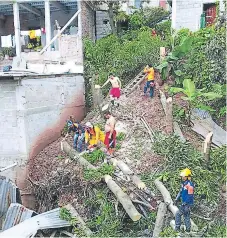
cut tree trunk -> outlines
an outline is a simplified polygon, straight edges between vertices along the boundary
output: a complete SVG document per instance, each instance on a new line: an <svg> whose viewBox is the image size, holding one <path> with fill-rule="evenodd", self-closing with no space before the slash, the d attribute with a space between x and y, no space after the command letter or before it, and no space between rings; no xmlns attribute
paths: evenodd
<svg viewBox="0 0 227 238"><path fill-rule="evenodd" d="M170 96L166 101L166 118L167 132L171 134L173 133L173 106L172 99Z"/></svg>
<svg viewBox="0 0 227 238"><path fill-rule="evenodd" d="M160 233L162 230L164 223L164 218L167 211L167 205L165 203L161 202L158 207L158 209L155 225L153 232L153 238L158 238Z"/></svg>
<svg viewBox="0 0 227 238"><path fill-rule="evenodd" d="M111 161L113 165L118 167L123 173L123 174L128 175L134 174L133 173L133 172L123 161L112 158L110 161Z"/></svg>
<svg viewBox="0 0 227 238"><path fill-rule="evenodd" d="M62 141L61 143L61 147L64 152L68 154L71 159L77 162L82 166L86 168L92 169L96 169L97 168L90 163L84 158L77 153L66 141Z"/></svg>
<svg viewBox="0 0 227 238"><path fill-rule="evenodd" d="M173 214L175 216L179 209L178 208L178 207L173 204L173 201L169 192L163 184L162 182L157 179L154 182L158 190L159 190L163 197L163 199L168 208ZM198 231L198 228L196 224L192 221L192 218L191 220L191 226L193 231Z"/></svg>
<svg viewBox="0 0 227 238"><path fill-rule="evenodd" d="M121 188L113 181L111 176L107 175L104 176L105 180L105 181L108 187L115 195L118 199L119 201L122 205L129 216L133 221L138 221L141 217L141 215L136 209L132 203L131 199L130 198L127 194L123 192Z"/></svg>
<svg viewBox="0 0 227 238"><path fill-rule="evenodd" d="M206 163L206 166L209 167L210 158L210 154L211 146L212 142L213 132L211 132L206 136L206 140L205 138L203 149L204 149L203 153L204 151L204 159Z"/></svg>
<svg viewBox="0 0 227 238"><path fill-rule="evenodd" d="M84 221L75 209L71 204L69 204L64 207L68 210L69 210L72 216L72 217L76 217L77 221L79 222L78 226L83 229L83 230L88 237L91 236L92 233L90 229L88 228L87 227L85 222Z"/></svg>
<svg viewBox="0 0 227 238"><path fill-rule="evenodd" d="M119 201L123 206L125 210L129 216L133 221L136 221L140 219L141 218L141 214L137 211L135 207L132 203L128 195L124 193L120 187L113 181L111 176L107 175L104 175L103 178L104 178L106 183L109 188L115 195ZM86 168L94 169L98 169L96 167L91 164L85 159L75 152L67 142L63 141L62 140L61 145L62 150L66 152L70 157L72 159L79 163L82 166Z"/></svg>

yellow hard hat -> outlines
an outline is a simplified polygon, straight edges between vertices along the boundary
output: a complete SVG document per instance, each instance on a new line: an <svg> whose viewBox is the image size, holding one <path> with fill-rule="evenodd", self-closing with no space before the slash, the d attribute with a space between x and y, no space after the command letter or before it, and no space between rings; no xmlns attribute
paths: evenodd
<svg viewBox="0 0 227 238"><path fill-rule="evenodd" d="M181 178L182 177L186 177L191 176L191 170L187 168L183 169L180 173Z"/></svg>

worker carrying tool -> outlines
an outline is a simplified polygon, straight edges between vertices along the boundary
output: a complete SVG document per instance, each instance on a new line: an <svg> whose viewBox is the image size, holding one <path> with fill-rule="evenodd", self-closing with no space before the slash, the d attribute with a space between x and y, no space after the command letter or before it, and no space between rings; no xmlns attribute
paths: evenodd
<svg viewBox="0 0 227 238"><path fill-rule="evenodd" d="M73 145L74 149L78 151L78 152L82 152L83 148L85 135L84 136L85 131L84 127L78 122L77 123L73 117L74 116L70 116L69 120L67 120L68 132L65 138L67 137L69 133L74 132L74 140L73 138L74 143Z"/></svg>
<svg viewBox="0 0 227 238"><path fill-rule="evenodd" d="M154 93L155 82L154 81L154 74L155 76L154 67L153 69L152 65L147 65L144 70L144 73L146 73L145 80L146 78L146 82L144 88L144 96L146 96L148 88L150 91L150 97L153 97Z"/></svg>
<svg viewBox="0 0 227 238"><path fill-rule="evenodd" d="M110 95L111 103L114 105L119 106L119 104L117 100L120 98L121 90L120 92L121 88L121 82L119 78L114 76L114 75L115 74L111 73L110 72L108 80L105 82L101 88L105 87L109 82L111 83L112 87L110 91Z"/></svg>
<svg viewBox="0 0 227 238"><path fill-rule="evenodd" d="M177 204L181 197L182 203L180 207L179 206L179 210L176 214L175 219L175 229L178 233L180 231L181 221L181 216L183 215L186 228L186 232L190 232L191 227L190 216L190 210L194 202L194 185L191 179L192 173L191 175L191 170L187 168L183 169L180 174L182 181L181 189L178 194L174 202L174 204Z"/></svg>
<svg viewBox="0 0 227 238"><path fill-rule="evenodd" d="M91 150L93 149L102 143L104 143L105 136L104 134L98 126L94 126L91 122L87 122L85 125L85 142L87 149Z"/></svg>
<svg viewBox="0 0 227 238"><path fill-rule="evenodd" d="M115 119L109 111L105 111L104 114L105 119L107 120L105 126L105 137L104 144L106 145L107 153L108 156L113 156L115 145L116 147L116 131L115 129L116 121Z"/></svg>

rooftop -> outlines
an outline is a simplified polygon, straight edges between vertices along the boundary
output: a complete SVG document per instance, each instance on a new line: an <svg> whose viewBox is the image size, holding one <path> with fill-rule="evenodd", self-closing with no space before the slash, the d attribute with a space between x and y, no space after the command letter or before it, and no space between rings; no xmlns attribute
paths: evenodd
<svg viewBox="0 0 227 238"><path fill-rule="evenodd" d="M36 15L43 15L44 17L45 1L43 0L38 1L34 0L17 0L20 4L20 12L21 14L32 13ZM77 0L66 0L54 1L50 0L51 6L51 12L62 11L66 13L73 10L76 11L77 9ZM1 1L0 4L0 15L3 15L8 16L13 15L13 1Z"/></svg>

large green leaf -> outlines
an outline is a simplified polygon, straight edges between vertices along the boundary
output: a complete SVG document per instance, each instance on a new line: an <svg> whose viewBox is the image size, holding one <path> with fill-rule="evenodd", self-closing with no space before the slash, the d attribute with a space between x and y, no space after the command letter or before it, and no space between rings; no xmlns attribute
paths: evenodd
<svg viewBox="0 0 227 238"><path fill-rule="evenodd" d="M176 93L183 92L184 94L184 89L182 88L172 87L168 90L172 93Z"/></svg>
<svg viewBox="0 0 227 238"><path fill-rule="evenodd" d="M180 76L184 73L180 70L175 70L174 73L178 76Z"/></svg>
<svg viewBox="0 0 227 238"><path fill-rule="evenodd" d="M160 70L160 71L164 68L168 66L168 62L164 61L161 63L161 64L156 67L156 69Z"/></svg>
<svg viewBox="0 0 227 238"><path fill-rule="evenodd" d="M177 57L181 57L183 56L191 50L192 42L193 42L193 38L191 37L186 37L181 41L180 45L175 47L172 53L173 55L173 56Z"/></svg>
<svg viewBox="0 0 227 238"><path fill-rule="evenodd" d="M196 90L194 82L190 79L184 79L183 84L183 88L184 86L185 93L188 97L192 97L195 96Z"/></svg>
<svg viewBox="0 0 227 238"><path fill-rule="evenodd" d="M203 93L202 96L206 97L207 100L213 100L218 98L222 98L222 95L214 92L206 92L208 93Z"/></svg>
<svg viewBox="0 0 227 238"><path fill-rule="evenodd" d="M196 106L196 107L203 110L213 112L217 110L215 110L209 106L204 104L199 104L197 105Z"/></svg>

